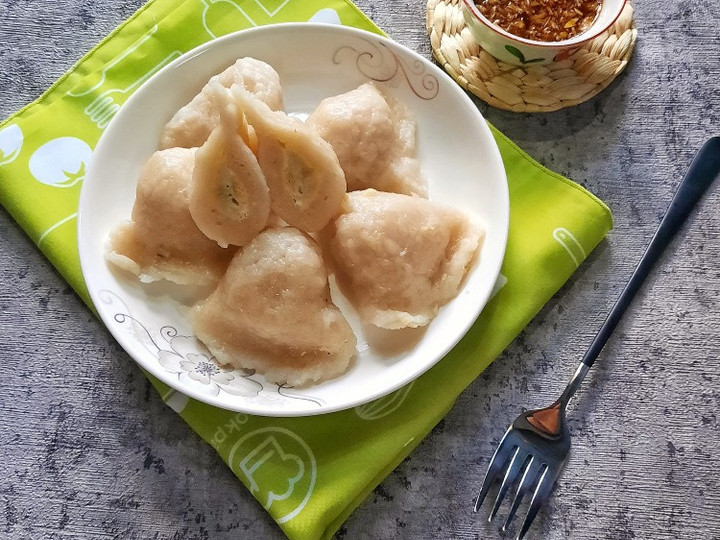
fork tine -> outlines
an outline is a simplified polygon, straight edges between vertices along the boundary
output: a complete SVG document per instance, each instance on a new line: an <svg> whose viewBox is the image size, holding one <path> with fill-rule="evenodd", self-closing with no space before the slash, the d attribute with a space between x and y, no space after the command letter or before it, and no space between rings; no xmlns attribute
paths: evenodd
<svg viewBox="0 0 720 540"><path fill-rule="evenodd" d="M549 468L546 467L542 473L539 480L538 485L535 491L527 514L517 538L517 540L522 540L529 529L538 512L548 499L556 476L548 478Z"/></svg>
<svg viewBox="0 0 720 540"><path fill-rule="evenodd" d="M488 467L481 490L476 500L474 508L474 512L478 511L499 473L502 469L507 459L507 448L505 444L506 440L511 430L510 427L506 432L495 451Z"/></svg>
<svg viewBox="0 0 720 540"><path fill-rule="evenodd" d="M526 468L528 455L525 453L520 453L520 447L517 447L513 454L512 459L508 467L494 504L489 516L488 521L492 521L496 514L511 485L514 483L517 478Z"/></svg>
<svg viewBox="0 0 720 540"><path fill-rule="evenodd" d="M536 483L538 476L543 470L544 464L542 467L537 458L533 456L530 462L525 470L517 491L514 498L509 512L505 522L502 528L502 532L506 532L516 513L522 501L527 493Z"/></svg>

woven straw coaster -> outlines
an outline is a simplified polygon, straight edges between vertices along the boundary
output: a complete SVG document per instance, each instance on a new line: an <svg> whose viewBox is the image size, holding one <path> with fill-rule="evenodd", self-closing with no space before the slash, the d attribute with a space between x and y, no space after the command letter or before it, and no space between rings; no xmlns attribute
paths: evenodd
<svg viewBox="0 0 720 540"><path fill-rule="evenodd" d="M611 28L563 60L548 64L518 67L497 60L476 43L464 21L461 0L428 0L426 26L435 58L452 77L464 88L494 107L516 112L549 112L579 104L591 98L608 86L625 67L632 53L637 37L632 7L628 1L620 16Z"/></svg>

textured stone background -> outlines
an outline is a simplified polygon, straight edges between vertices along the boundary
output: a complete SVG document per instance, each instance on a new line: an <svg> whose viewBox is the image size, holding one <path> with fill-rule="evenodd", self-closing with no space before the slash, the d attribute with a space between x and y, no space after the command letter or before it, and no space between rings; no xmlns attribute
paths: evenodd
<svg viewBox="0 0 720 540"><path fill-rule="evenodd" d="M602 94L582 106L547 115L520 115L493 110L478 101L481 113L543 164L582 183L612 206L616 229L510 347L463 395L454 409L418 448L372 493L341 529L338 539L462 539L499 537L498 528L470 510L490 456L505 428L521 408L548 404L560 392L640 257L696 149L708 136L720 134L720 3L716 0L638 0L635 7L640 39L629 69ZM4 211L0 214L0 538L283 538L282 533L214 453L158 398L140 371L78 299ZM570 417L574 448L572 458L549 504L538 518L531 537L553 539L720 539L719 328L720 320L720 186L715 187L668 251L627 314L575 401ZM142 4L142 0L0 0L0 117L5 117L36 97L101 38ZM429 57L430 50L424 29L425 3L363 0L357 4L396 40Z"/></svg>

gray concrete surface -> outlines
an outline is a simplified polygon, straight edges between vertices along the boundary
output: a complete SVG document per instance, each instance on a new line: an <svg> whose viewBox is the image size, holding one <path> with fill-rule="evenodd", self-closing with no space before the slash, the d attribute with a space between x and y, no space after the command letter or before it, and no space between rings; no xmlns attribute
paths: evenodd
<svg viewBox="0 0 720 540"><path fill-rule="evenodd" d="M470 510L490 455L508 423L523 408L549 404L563 387L643 251L696 149L708 136L720 134L720 3L716 0L639 0L635 8L640 39L629 69L601 95L573 109L543 115L511 114L477 104L484 115L543 164L582 183L611 205L616 228L503 355L460 398L455 408L414 452L368 498L343 526L337 539L448 539L499 538L498 527ZM0 214L0 538L283 538L280 530L219 459L156 395L142 374L4 211ZM562 539L720 539L719 413L720 279L720 186L716 186L666 253L599 360L570 414L574 448L571 460L548 506L541 512L530 538ZM142 4L142 0L0 0L0 117L5 117L37 96L101 38ZM429 58L430 50L424 27L424 2L361 0L357 4L395 39Z"/></svg>

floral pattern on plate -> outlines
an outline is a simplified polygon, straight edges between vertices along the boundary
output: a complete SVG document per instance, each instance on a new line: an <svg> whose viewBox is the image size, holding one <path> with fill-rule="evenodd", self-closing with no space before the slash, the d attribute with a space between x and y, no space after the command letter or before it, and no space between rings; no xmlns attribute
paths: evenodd
<svg viewBox="0 0 720 540"><path fill-rule="evenodd" d="M389 82L397 77L406 81L409 88L418 98L428 101L434 99L438 94L440 87L437 77L427 71L426 64L417 59L411 60L402 58L381 41L374 43L368 40L363 40L364 48L347 45L341 47L336 50L332 59L334 64L341 64L347 57L354 59L357 70L369 79L378 82Z"/></svg>
<svg viewBox="0 0 720 540"><path fill-rule="evenodd" d="M103 303L114 309L113 321L122 326L155 357L158 363L166 372L176 375L179 383L195 387L206 394L217 396L222 392L243 398L265 400L276 404L284 399L290 402L299 400L314 403L319 407L323 405L322 400L308 396L294 394L291 386L271 384L263 380L261 376L251 369L236 368L219 364L213 355L201 341L192 335L181 335L174 326L165 325L156 330L150 329L130 313L130 309L119 295L109 290L103 290L99 292Z"/></svg>

